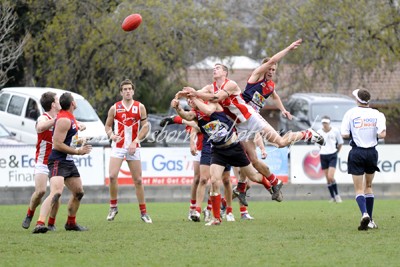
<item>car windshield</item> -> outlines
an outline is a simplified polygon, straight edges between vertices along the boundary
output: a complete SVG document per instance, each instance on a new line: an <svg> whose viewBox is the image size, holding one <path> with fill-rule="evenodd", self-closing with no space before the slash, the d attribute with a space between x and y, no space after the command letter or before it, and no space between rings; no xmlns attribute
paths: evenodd
<svg viewBox="0 0 400 267"><path fill-rule="evenodd" d="M8 132L7 131L1 124L0 127L0 138L10 137L10 133Z"/></svg>
<svg viewBox="0 0 400 267"><path fill-rule="evenodd" d="M322 116L329 116L332 122L333 121L342 121L345 113L350 109L356 106L356 104L354 103L324 103L320 103L318 104L314 104L311 106L311 110L312 120L315 121L320 121Z"/></svg>
<svg viewBox="0 0 400 267"><path fill-rule="evenodd" d="M77 107L77 108L74 112L74 114L77 120L83 122L88 122L95 121L99 120L98 116L95 111L92 107L88 102L87 100L83 99L76 99Z"/></svg>

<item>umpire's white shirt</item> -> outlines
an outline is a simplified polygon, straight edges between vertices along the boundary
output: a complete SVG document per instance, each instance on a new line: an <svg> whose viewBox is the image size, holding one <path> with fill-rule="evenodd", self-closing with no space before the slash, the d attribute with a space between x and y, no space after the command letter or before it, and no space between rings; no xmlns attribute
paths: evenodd
<svg viewBox="0 0 400 267"><path fill-rule="evenodd" d="M341 135L347 135L351 133L352 139L358 147L366 148L375 147L377 144L377 135L385 130L386 130L386 119L384 115L377 110L371 108L361 107L354 107L346 112L343 119L341 127Z"/></svg>
<svg viewBox="0 0 400 267"><path fill-rule="evenodd" d="M323 129L319 129L317 132L323 137L325 141L325 145L321 146L320 153L320 154L325 155L332 154L337 152L337 144L343 144L343 139L340 133L339 129L335 128L336 127L331 127L331 129L327 132L326 133Z"/></svg>

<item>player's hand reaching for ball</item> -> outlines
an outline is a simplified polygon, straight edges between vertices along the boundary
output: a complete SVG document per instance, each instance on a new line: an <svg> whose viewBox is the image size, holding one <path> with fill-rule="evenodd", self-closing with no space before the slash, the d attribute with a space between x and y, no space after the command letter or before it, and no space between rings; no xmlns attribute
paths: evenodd
<svg viewBox="0 0 400 267"><path fill-rule="evenodd" d="M175 109L177 109L179 106L179 100L174 98L171 102L171 107Z"/></svg>

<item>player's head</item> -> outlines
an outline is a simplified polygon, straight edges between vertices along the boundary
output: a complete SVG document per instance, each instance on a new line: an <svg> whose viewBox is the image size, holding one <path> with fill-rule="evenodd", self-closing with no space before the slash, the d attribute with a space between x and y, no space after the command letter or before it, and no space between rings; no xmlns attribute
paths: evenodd
<svg viewBox="0 0 400 267"><path fill-rule="evenodd" d="M216 63L214 66L213 71L213 77L216 78L224 77L228 77L229 72L228 71L228 67L220 63Z"/></svg>
<svg viewBox="0 0 400 267"><path fill-rule="evenodd" d="M358 103L364 105L368 105L370 101L371 97L370 93L365 89L357 89L352 92L352 93L355 98L356 98Z"/></svg>
<svg viewBox="0 0 400 267"><path fill-rule="evenodd" d="M120 92L124 99L132 99L133 94L134 96L135 87L134 83L129 79L124 79L120 84Z"/></svg>
<svg viewBox="0 0 400 267"><path fill-rule="evenodd" d="M45 112L49 112L52 108L54 102L54 108L56 108L58 112L61 108L59 104L58 98L55 92L47 92L43 94L42 95L40 99L40 103L43 108Z"/></svg>
<svg viewBox="0 0 400 267"><path fill-rule="evenodd" d="M62 110L68 110L72 107L71 106L75 109L76 109L76 104L74 99L71 93L67 92L66 92L62 94L59 99L59 102Z"/></svg>
<svg viewBox="0 0 400 267"><path fill-rule="evenodd" d="M265 75L267 79L267 80L271 80L272 79L274 74L275 74L278 64L276 63L273 64L273 65L269 67L269 68L265 74ZM267 57L262 60L262 64L266 63L272 58L268 57Z"/></svg>
<svg viewBox="0 0 400 267"><path fill-rule="evenodd" d="M331 121L329 116L324 116L321 118L321 122L324 128L329 128L330 123Z"/></svg>

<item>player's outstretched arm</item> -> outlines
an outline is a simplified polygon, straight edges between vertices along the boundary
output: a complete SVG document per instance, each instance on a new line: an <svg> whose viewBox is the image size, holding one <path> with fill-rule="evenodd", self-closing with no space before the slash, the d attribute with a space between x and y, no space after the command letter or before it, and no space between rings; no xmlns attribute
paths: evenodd
<svg viewBox="0 0 400 267"><path fill-rule="evenodd" d="M303 39L299 39L287 47L270 58L270 60L264 63L260 66L254 70L252 74L248 80L248 82L253 83L259 81L265 74L269 69L272 66L278 62L287 54L292 50L296 49L301 44L302 40Z"/></svg>

